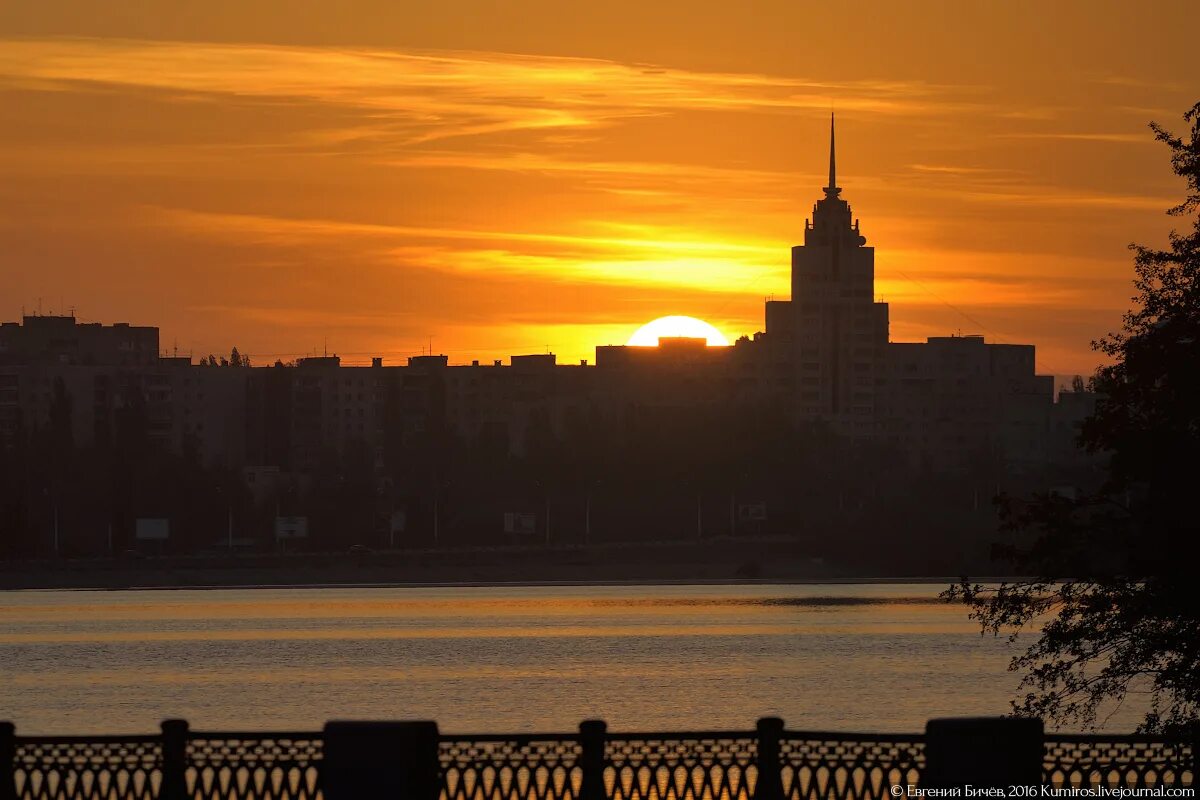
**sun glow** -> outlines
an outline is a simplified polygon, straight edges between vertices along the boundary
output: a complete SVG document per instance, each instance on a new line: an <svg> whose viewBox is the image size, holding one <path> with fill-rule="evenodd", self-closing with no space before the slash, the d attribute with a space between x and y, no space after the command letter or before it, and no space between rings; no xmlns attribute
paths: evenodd
<svg viewBox="0 0 1200 800"><path fill-rule="evenodd" d="M630 337L626 344L630 346L658 346L660 338L668 337L704 338L709 346L726 346L730 343L717 328L702 320L687 316L666 316L654 320L642 326Z"/></svg>

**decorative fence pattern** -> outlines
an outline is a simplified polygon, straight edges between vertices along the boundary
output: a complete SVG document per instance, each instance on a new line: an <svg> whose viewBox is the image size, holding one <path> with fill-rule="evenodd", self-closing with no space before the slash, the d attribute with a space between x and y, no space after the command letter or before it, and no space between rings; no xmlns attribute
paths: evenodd
<svg viewBox="0 0 1200 800"><path fill-rule="evenodd" d="M754 735L741 732L722 733L714 732L694 734L657 734L609 735L606 742L604 779L605 797L614 800L753 800L757 768L757 741Z"/></svg>
<svg viewBox="0 0 1200 800"><path fill-rule="evenodd" d="M439 743L439 765L442 777L442 800L577 800L582 782L582 748L578 735L555 735L540 736L479 736L465 737L443 736Z"/></svg>
<svg viewBox="0 0 1200 800"><path fill-rule="evenodd" d="M192 733L188 736L185 781L188 797L221 800L314 800L321 796L318 781L323 745L321 734L270 734L206 733Z"/></svg>
<svg viewBox="0 0 1200 800"><path fill-rule="evenodd" d="M1145 736L1067 735L1051 734L1046 736L1043 766L1044 783L1065 786L1119 785L1131 788L1150 788L1156 786L1197 786L1197 759L1200 755L1194 742L1190 743L1166 741Z"/></svg>
<svg viewBox="0 0 1200 800"><path fill-rule="evenodd" d="M891 787L921 784L927 768L926 736L797 732L785 730L780 720L764 719L754 732L608 734L603 722L588 722L574 734L437 736L436 781L438 800L881 800L891 797ZM189 731L185 722L168 721L158 736L18 737L10 724L0 724L0 800L325 800L321 777L325 758L325 733L222 733ZM1146 737L1050 734L1043 737L1042 782L1056 786L1195 787L1197 783L1196 743Z"/></svg>
<svg viewBox="0 0 1200 800"><path fill-rule="evenodd" d="M890 798L890 786L918 785L924 764L924 737L917 735L888 735L816 733L789 733L782 739L780 750L783 790L785 800L819 800L849 798L872 800Z"/></svg>
<svg viewBox="0 0 1200 800"><path fill-rule="evenodd" d="M96 736L83 739L60 737L30 737L17 740L12 750L12 781L16 797L31 800L68 800L93 798L107 800L152 800L159 796L162 779L161 736L104 737ZM0 798L5 797L5 787L0 786Z"/></svg>

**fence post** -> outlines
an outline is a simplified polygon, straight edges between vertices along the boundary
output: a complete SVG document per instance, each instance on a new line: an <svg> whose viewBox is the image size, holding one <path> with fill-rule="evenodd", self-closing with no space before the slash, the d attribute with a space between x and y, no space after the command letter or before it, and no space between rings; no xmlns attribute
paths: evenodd
<svg viewBox="0 0 1200 800"><path fill-rule="evenodd" d="M0 800L17 800L16 785L16 743L15 726L13 722L0 722Z"/></svg>
<svg viewBox="0 0 1200 800"><path fill-rule="evenodd" d="M1200 722L1193 722L1191 734L1192 758L1192 774L1193 786L1200 785ZM1182 776L1179 776L1176 785L1182 785Z"/></svg>
<svg viewBox="0 0 1200 800"><path fill-rule="evenodd" d="M1004 788L1014 785L1037 786L1041 784L1044 755L1044 727L1041 719L1009 717L1005 718L948 718L928 720L926 728L926 766L921 778L921 788L956 788L969 784L975 787Z"/></svg>
<svg viewBox="0 0 1200 800"><path fill-rule="evenodd" d="M607 730L606 722L602 720L586 720L580 723L579 729L581 748L581 756L580 760L582 772L579 800L606 800L606 791L604 780L606 736Z"/></svg>
<svg viewBox="0 0 1200 800"><path fill-rule="evenodd" d="M754 791L753 800L783 800L784 796L782 781L782 767L780 757L780 743L784 728L784 720L776 717L767 717L757 720L757 777Z"/></svg>
<svg viewBox="0 0 1200 800"><path fill-rule="evenodd" d="M187 796L186 776L187 762L187 747L189 724L185 719L169 719L161 722L162 740L161 745L162 767L162 783L159 796L165 800L184 800Z"/></svg>
<svg viewBox="0 0 1200 800"><path fill-rule="evenodd" d="M319 784L326 800L355 800L385 796L402 797L406 800L438 800L441 791L442 777L439 756L439 734L436 721L393 722L370 722L330 721L324 727L323 759L320 768Z"/></svg>

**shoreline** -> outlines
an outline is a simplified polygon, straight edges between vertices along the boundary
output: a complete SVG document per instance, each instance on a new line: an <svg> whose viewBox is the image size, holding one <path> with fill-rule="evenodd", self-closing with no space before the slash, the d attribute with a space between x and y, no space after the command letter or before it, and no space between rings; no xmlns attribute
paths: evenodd
<svg viewBox="0 0 1200 800"><path fill-rule="evenodd" d="M422 581L252 584L196 584L162 585L31 587L11 588L0 585L0 592L19 592L28 593L65 591L88 592L147 591L215 591L232 589L245 590L359 589L499 588L610 587L695 586L793 586L897 585L946 586L957 582L956 578L923 576L886 576L882 577L814 578L762 578L756 579L734 578L692 579L580 580L444 581ZM983 583L994 583L1015 579L986 576L974 580Z"/></svg>
<svg viewBox="0 0 1200 800"><path fill-rule="evenodd" d="M622 543L581 548L478 548L341 553L236 554L0 562L0 590L118 590L260 588L264 589L551 586L594 586L808 584L891 584L900 583L949 585L965 572L991 577L993 571L982 567L961 571L948 564L910 566L885 562L842 564L816 557L797 540L764 537L683 542Z"/></svg>
<svg viewBox="0 0 1200 800"><path fill-rule="evenodd" d="M668 543L582 549L494 548L324 553L224 554L12 563L0 565L0 589L141 589L195 587L211 588L400 585L528 584L558 582L701 580L740 578L830 577L834 576L795 551L795 542L701 542L690 546ZM785 568L764 572L761 565L781 561L787 562Z"/></svg>

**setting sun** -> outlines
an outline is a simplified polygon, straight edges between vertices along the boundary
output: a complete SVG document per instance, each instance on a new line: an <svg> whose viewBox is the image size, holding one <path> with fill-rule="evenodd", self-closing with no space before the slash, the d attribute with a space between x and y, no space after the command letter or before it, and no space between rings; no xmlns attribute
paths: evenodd
<svg viewBox="0 0 1200 800"><path fill-rule="evenodd" d="M654 320L640 327L627 341L628 346L657 346L661 337L679 337L704 338L709 346L727 346L729 343L725 336L714 326L702 320L688 316L666 316Z"/></svg>

